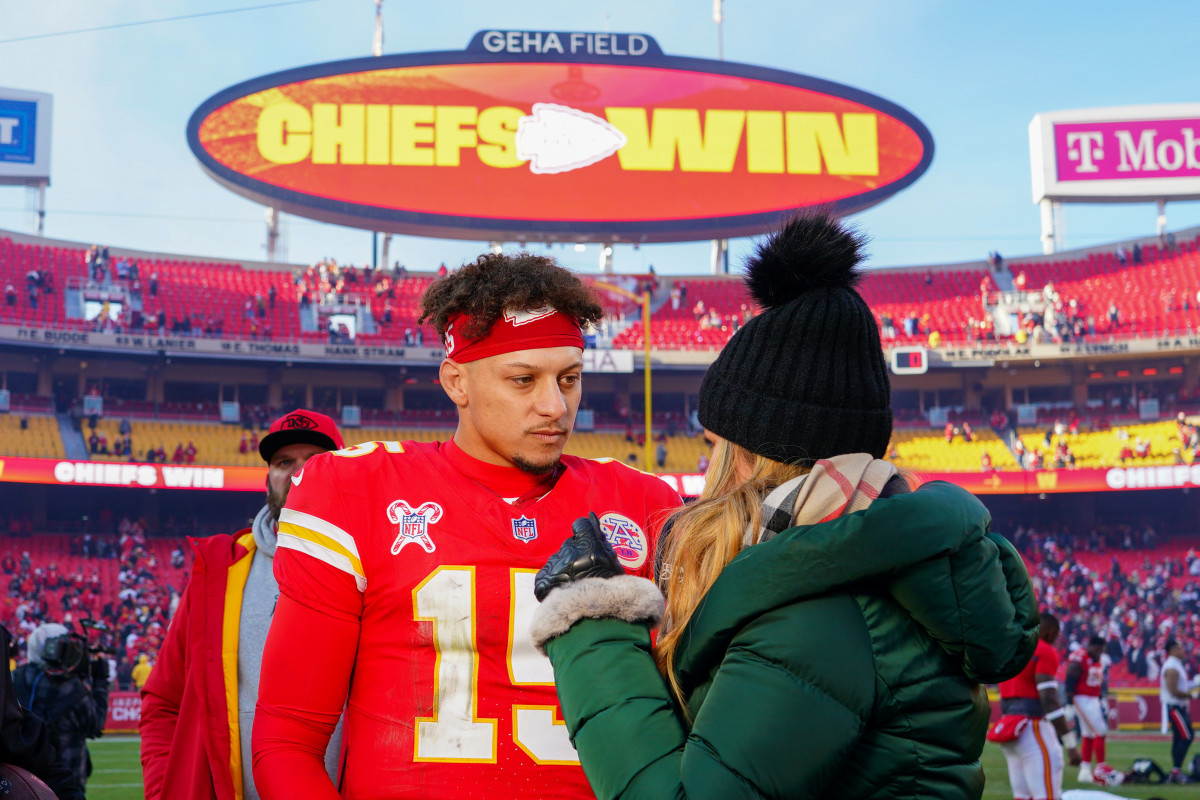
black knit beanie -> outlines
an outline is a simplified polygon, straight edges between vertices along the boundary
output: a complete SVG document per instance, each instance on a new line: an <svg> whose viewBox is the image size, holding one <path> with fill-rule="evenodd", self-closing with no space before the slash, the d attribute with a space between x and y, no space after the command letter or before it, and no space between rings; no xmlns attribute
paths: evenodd
<svg viewBox="0 0 1200 800"><path fill-rule="evenodd" d="M786 464L803 465L841 454L865 452L883 458L892 432L889 380L875 317L854 287L860 279L861 237L824 211L801 213L767 238L746 263L746 285L763 311L733 335L705 374L699 394L699 422L710 431L754 453Z"/></svg>

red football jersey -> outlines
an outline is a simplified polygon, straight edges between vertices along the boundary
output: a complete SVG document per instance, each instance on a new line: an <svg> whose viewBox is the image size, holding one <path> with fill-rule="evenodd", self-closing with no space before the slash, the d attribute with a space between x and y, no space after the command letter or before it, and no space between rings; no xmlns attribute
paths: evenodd
<svg viewBox="0 0 1200 800"><path fill-rule="evenodd" d="M280 521L275 570L283 597L358 628L356 653L322 653L319 641L312 644L318 660L260 694L259 719L267 718L263 739L280 740L274 721L280 716L327 726L330 707L307 709L295 706L287 681L322 681L322 663L340 664L331 681L346 683L346 660L353 659L345 714L341 790L344 798L400 798L591 797L591 792L561 718L549 660L531 647L528 632L534 607L533 576L570 533L570 522L592 510L628 572L652 578L657 533L663 521L682 501L663 481L619 463L563 456L561 473L552 484L514 469L483 464L447 443L370 443L313 457L296 476ZM312 632L272 628L264 661L269 659L276 639L304 637ZM259 721L256 725L255 761L260 759Z"/></svg>
<svg viewBox="0 0 1200 800"><path fill-rule="evenodd" d="M1033 657L1019 675L998 685L1001 698L1016 698L1039 699L1037 687L1036 674L1055 676L1059 665L1059 658L1053 646L1043 640L1039 639Z"/></svg>
<svg viewBox="0 0 1200 800"><path fill-rule="evenodd" d="M1075 688L1075 695L1099 696L1103 686L1108 658L1107 654L1102 654L1099 660L1093 660L1085 648L1078 648L1070 654L1068 661L1081 664L1083 672Z"/></svg>

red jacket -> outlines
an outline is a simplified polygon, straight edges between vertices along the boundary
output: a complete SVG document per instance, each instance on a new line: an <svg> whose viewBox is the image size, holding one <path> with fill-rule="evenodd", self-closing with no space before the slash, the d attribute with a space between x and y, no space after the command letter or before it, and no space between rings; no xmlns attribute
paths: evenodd
<svg viewBox="0 0 1200 800"><path fill-rule="evenodd" d="M242 769L238 727L237 647L242 596L256 545L249 528L233 536L223 535L191 540L195 555L192 578L182 597L155 666L143 690L140 729L146 800L242 800Z"/></svg>

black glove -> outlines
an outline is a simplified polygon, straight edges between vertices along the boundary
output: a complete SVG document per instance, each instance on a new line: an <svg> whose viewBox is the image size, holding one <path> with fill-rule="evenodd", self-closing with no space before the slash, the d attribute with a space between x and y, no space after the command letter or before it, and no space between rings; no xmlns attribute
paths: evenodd
<svg viewBox="0 0 1200 800"><path fill-rule="evenodd" d="M625 573L611 545L603 534L597 515L590 511L588 516L576 519L571 526L572 534L536 575L534 591L538 602L542 601L553 588L584 578L609 578Z"/></svg>
<svg viewBox="0 0 1200 800"><path fill-rule="evenodd" d="M93 659L90 664L90 672L91 678L94 684L107 684L109 675L109 665L105 659Z"/></svg>

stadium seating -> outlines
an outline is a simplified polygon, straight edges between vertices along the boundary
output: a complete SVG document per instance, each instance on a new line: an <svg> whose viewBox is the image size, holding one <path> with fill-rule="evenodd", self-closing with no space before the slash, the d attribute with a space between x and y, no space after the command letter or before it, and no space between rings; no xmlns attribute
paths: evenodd
<svg viewBox="0 0 1200 800"><path fill-rule="evenodd" d="M1080 432L1074 435L1053 436L1051 445L1047 447L1045 443L1046 429L1021 428L1019 432L1022 441L1029 452L1041 451L1049 460L1059 439L1065 439L1076 460L1075 467L1080 468L1105 468L1121 465L1120 454L1126 443L1132 449L1137 439L1142 438L1150 442L1149 456L1142 458L1135 457L1125 464L1131 466L1165 465L1174 463L1174 448L1181 448L1181 456L1187 457L1187 448L1182 446L1178 438L1178 430L1175 421L1165 421L1127 425L1102 431ZM1122 430L1128 435L1121 439Z"/></svg>
<svg viewBox="0 0 1200 800"><path fill-rule="evenodd" d="M165 258L139 261L145 312L163 311L170 323L188 316L196 329L219 321L224 337L269 338L316 342L328 340L325 331L301 331L299 293L337 288L347 301L361 303L379 323L374 333L360 333L361 343L401 342L408 331L422 330L424 342L435 342L432 330L418 326L419 298L432 279L428 273L391 281L390 296L377 292L362 270L352 271L356 278L330 286L313 268L302 274L300 291L288 271L248 269L237 263L214 263ZM1200 330L1200 240L1188 240L1169 251L1150 245L1143 250L1141 264L1120 264L1114 250L1097 251L1080 258L1010 262L1012 273L1026 272L1027 290L1037 291L1051 281L1065 300L1076 299L1083 316L1093 316L1097 335ZM869 271L858 289L878 316L891 316L899 344L928 343L928 334L936 330L945 344L968 339L970 319L982 316L980 284L989 272L982 266L964 269L911 268ZM70 278L86 278L85 249L19 244L0 238L0 284L14 284L16 303L0 300L0 322L83 329L83 321L66 319L61 291ZM687 288L678 306L667 298L652 316L652 346L659 349L717 350L756 308L739 280L723 277L696 277L669 281L664 288ZM640 349L644 341L642 326L636 322L636 303L613 292L601 293L609 315L635 320L614 339L614 347ZM31 307L26 290L26 275L32 268L54 275L55 291ZM914 314L921 322L921 334L905 336L902 320ZM277 292L275 306L258 315L256 297L267 298L272 287ZM148 282L152 274L158 274L159 296L148 295ZM1112 302L1118 307L1119 324L1110 326L1107 311ZM587 276L590 282L613 280L610 276ZM386 306L391 306L392 322L384 323Z"/></svg>
<svg viewBox="0 0 1200 800"><path fill-rule="evenodd" d="M971 442L965 442L959 437L948 443L941 432L927 429L896 429L893 433L889 457L897 466L918 471L943 472L980 472L983 453L987 452L992 460L993 469L1004 470L1017 470L1018 466L1012 454L991 429L983 428L975 431Z"/></svg>
<svg viewBox="0 0 1200 800"><path fill-rule="evenodd" d="M146 420L132 419L131 424L131 439L136 460L143 461L146 448L162 446L170 463L179 444L186 448L190 442L196 449L195 465L261 466L262 462L255 447L244 453L239 452L243 429L239 426L202 422ZM569 442L565 452L590 458L616 458L624 460L634 453L637 466L642 467L643 448L626 440L624 433L594 432L575 432ZM453 433L453 427L396 427L375 426L342 429L347 444L371 441L435 441L448 439ZM665 465L660 471L686 473L696 472L700 456L710 452L702 437L668 436L663 442L667 453ZM105 417L98 422L96 432L104 434L110 454L92 454L93 461L129 461L128 454L112 455L112 444L119 439L119 420ZM85 425L85 440L91 431Z"/></svg>
<svg viewBox="0 0 1200 800"><path fill-rule="evenodd" d="M52 416L11 414L0 414L0 440L3 444L0 455L30 457L63 458L65 454L56 419ZM22 419L26 419L28 426L26 430L21 427Z"/></svg>
<svg viewBox="0 0 1200 800"><path fill-rule="evenodd" d="M1064 298L1078 300L1084 315L1094 315L1097 333L1143 333L1200 330L1200 302L1196 299L1200 286L1200 240L1191 240L1178 245L1173 251L1162 251L1155 245L1148 245L1144 250L1141 264L1133 264L1130 258L1123 266L1114 252L1094 252L1083 258L1053 261L1035 261L1012 266L1014 271L1022 269L1026 272L1028 290L1039 290L1049 281ZM1107 314L1110 303L1116 305L1120 317L1117 326L1111 326Z"/></svg>

